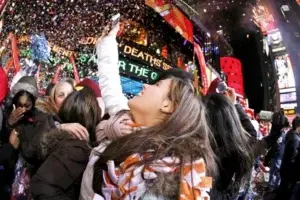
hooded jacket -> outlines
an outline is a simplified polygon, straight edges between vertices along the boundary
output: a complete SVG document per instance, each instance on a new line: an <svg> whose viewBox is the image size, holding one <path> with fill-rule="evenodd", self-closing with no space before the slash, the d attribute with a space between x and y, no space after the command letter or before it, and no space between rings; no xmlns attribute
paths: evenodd
<svg viewBox="0 0 300 200"><path fill-rule="evenodd" d="M18 82L14 85L13 86L10 93L10 97L12 98L19 92L23 90L28 92L34 96L36 99L38 95L38 90L37 83L35 77L27 76L22 76L24 77L20 78Z"/></svg>
<svg viewBox="0 0 300 200"><path fill-rule="evenodd" d="M281 177L285 179L285 180L296 181L298 173L298 169L299 165L297 167L297 160L299 159L300 141L300 136L297 132L293 131L290 131L286 137L287 137L285 148L282 160L282 164L281 166L280 173Z"/></svg>
<svg viewBox="0 0 300 200"><path fill-rule="evenodd" d="M16 130L19 134L20 144L20 150L25 160L30 164L37 167L41 164L41 160L37 159L37 149L39 148L41 135L55 127L53 116L43 113L36 109L33 109L32 114L32 118L29 119L25 118L22 119L13 127L7 127L7 134L9 135L12 129L12 128ZM26 91L32 94L37 99L38 91L36 81L34 77L24 76L16 83L9 94L10 100L12 100L17 93L21 91ZM8 119L10 112L6 114Z"/></svg>
<svg viewBox="0 0 300 200"><path fill-rule="evenodd" d="M44 200L42 199L65 200L74 200L79 198L79 194L82 175L88 162L89 157L91 150L88 146L87 142L72 138L72 136L66 132L58 129L54 129L48 133L43 135L41 139L41 147L37 153L41 160L45 160L31 180L31 191L34 199Z"/></svg>

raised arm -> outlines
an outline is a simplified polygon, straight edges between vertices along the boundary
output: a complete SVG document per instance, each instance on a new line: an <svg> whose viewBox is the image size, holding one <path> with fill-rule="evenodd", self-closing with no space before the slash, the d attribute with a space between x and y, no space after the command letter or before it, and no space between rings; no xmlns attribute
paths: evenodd
<svg viewBox="0 0 300 200"><path fill-rule="evenodd" d="M119 64L118 45L116 40L116 36L119 28L117 27L112 30L109 34L98 41L97 46L98 68L99 84L101 89L102 97L104 101L106 110L111 117L122 110L129 110L127 103L128 102L127 98L123 95L122 90L119 72Z"/></svg>

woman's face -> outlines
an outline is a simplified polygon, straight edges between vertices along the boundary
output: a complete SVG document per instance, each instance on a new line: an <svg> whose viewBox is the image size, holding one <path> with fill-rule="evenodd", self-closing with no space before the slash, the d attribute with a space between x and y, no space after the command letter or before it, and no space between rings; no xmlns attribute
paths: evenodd
<svg viewBox="0 0 300 200"><path fill-rule="evenodd" d="M31 110L32 110L33 104L32 100L27 96L23 95L25 96L20 96L17 103L16 107L19 108L25 108L27 112Z"/></svg>
<svg viewBox="0 0 300 200"><path fill-rule="evenodd" d="M142 115L146 115L154 117L155 116L159 117L160 112L167 112L171 105L171 102L168 97L171 85L171 79L168 79L159 81L154 85L150 85L144 84L143 89L139 95L130 100L129 100L128 104L131 110L131 111L136 112Z"/></svg>
<svg viewBox="0 0 300 200"><path fill-rule="evenodd" d="M68 83L62 83L58 85L55 91L55 96L54 100L57 107L58 107L59 109L62 104L64 100L68 95L74 91L72 85L71 85Z"/></svg>

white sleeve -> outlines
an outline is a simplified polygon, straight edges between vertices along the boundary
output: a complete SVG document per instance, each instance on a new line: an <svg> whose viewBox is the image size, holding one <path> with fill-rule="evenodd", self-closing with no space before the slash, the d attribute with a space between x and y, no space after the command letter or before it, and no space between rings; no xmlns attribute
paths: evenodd
<svg viewBox="0 0 300 200"><path fill-rule="evenodd" d="M105 199L101 196L97 194L95 194L93 198L93 200L103 200Z"/></svg>
<svg viewBox="0 0 300 200"><path fill-rule="evenodd" d="M105 104L105 108L110 116L112 116L122 110L129 110L128 103L128 99L123 95L122 90L119 72L119 66L118 62L119 60L118 49L118 45L115 36L106 36L100 40L97 44L98 69L99 83L101 89L101 93L103 100Z"/></svg>

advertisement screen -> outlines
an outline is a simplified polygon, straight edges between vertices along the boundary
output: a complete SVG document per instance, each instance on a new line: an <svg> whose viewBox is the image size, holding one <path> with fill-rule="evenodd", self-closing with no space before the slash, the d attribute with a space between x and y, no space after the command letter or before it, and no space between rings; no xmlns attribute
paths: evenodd
<svg viewBox="0 0 300 200"><path fill-rule="evenodd" d="M266 7L259 5L252 10L253 14L254 23L259 27L264 34L265 34L269 31L273 30L277 27L276 26L275 20L273 16L268 10Z"/></svg>
<svg viewBox="0 0 300 200"><path fill-rule="evenodd" d="M176 31L184 37L184 38L192 43L193 41L193 25L191 21L177 8L165 0L146 0L145 2L148 6L152 8L162 16L171 26L175 28Z"/></svg>
<svg viewBox="0 0 300 200"><path fill-rule="evenodd" d="M123 38L131 41L141 45L147 46L148 42L147 38L147 34L148 34L144 27L140 24L136 22L128 20L127 20L123 22L122 23L120 27L119 36L121 36Z"/></svg>
<svg viewBox="0 0 300 200"><path fill-rule="evenodd" d="M271 50L273 53L284 52L286 49L285 44L284 46L283 39L281 34L278 30L273 32L272 32L268 34L267 39L269 46L270 44Z"/></svg>
<svg viewBox="0 0 300 200"><path fill-rule="evenodd" d="M296 92L290 92L292 93L288 93L280 94L280 101L281 103L290 102L295 102L297 99Z"/></svg>
<svg viewBox="0 0 300 200"><path fill-rule="evenodd" d="M290 59L288 55L285 55L281 56L277 56L274 61L275 67L277 71L279 89L292 88L296 87L295 86L295 80L294 76L293 69Z"/></svg>
<svg viewBox="0 0 300 200"><path fill-rule="evenodd" d="M281 104L281 108L286 109L294 109L298 106L297 103L283 103L285 104Z"/></svg>

